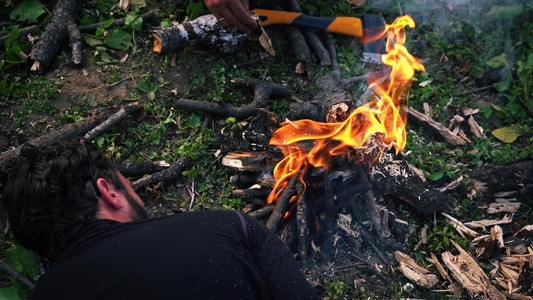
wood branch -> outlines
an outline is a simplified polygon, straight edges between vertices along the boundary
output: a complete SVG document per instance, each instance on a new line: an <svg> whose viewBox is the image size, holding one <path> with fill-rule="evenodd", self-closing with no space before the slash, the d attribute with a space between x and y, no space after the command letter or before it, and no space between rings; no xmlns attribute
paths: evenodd
<svg viewBox="0 0 533 300"><path fill-rule="evenodd" d="M134 190L138 190L142 187L152 184L160 182L166 183L176 179L182 176L181 172L187 168L189 164L189 157L181 157L167 169L153 174L135 181L132 183Z"/></svg>
<svg viewBox="0 0 533 300"><path fill-rule="evenodd" d="M305 28L301 31L303 31L305 37L310 47L316 55L321 66L331 66L331 61L330 54L322 42L318 34L315 30L309 28Z"/></svg>
<svg viewBox="0 0 533 300"><path fill-rule="evenodd" d="M301 29L297 27L293 26L289 26L285 28L285 32L289 41L292 53L297 63L295 67L295 72L300 75L307 75L307 78L310 79L314 77L314 72L312 66L312 62L311 53Z"/></svg>
<svg viewBox="0 0 533 300"><path fill-rule="evenodd" d="M135 103L131 103L122 107L119 111L111 116L105 121L101 124L97 126L83 136L86 140L91 141L97 136L128 116L142 107L136 101Z"/></svg>
<svg viewBox="0 0 533 300"><path fill-rule="evenodd" d="M331 64L331 75L334 81L336 81L340 80L340 69L338 64L336 48L335 47L335 43L333 39L332 39L330 35L327 35L326 41L326 45L330 56Z"/></svg>
<svg viewBox="0 0 533 300"><path fill-rule="evenodd" d="M248 213L248 215L257 219L262 219L272 214L274 207L273 205L268 205L259 209Z"/></svg>
<svg viewBox="0 0 533 300"><path fill-rule="evenodd" d="M428 288L432 288L438 281L438 277L425 268L419 265L411 258L407 255L397 250L394 254L395 258L399 264L398 269L408 278L416 283L417 285Z"/></svg>
<svg viewBox="0 0 533 300"><path fill-rule="evenodd" d="M253 88L254 92L254 101L247 105L236 107L222 101L214 102L209 102L185 99L180 99L175 103L175 108L180 109L200 110L201 111L212 114L225 117L234 117L237 119L244 119L256 115L260 111L267 108L270 97L274 96L279 97L286 97L290 96L290 90L279 84L271 83L252 78L234 78L234 82L240 83Z"/></svg>
<svg viewBox="0 0 533 300"><path fill-rule="evenodd" d="M464 145L468 142L464 139L454 134L449 130L441 124L436 122L432 119L424 114L419 112L412 108L409 108L408 111L409 116L414 117L416 121L422 124L427 125L431 129L437 133L450 143L455 146L460 145Z"/></svg>
<svg viewBox="0 0 533 300"><path fill-rule="evenodd" d="M490 280L483 270L479 266L472 256L451 239L450 241L460 253L460 254L456 256L447 251L442 254L442 259L444 263L458 281L467 291L471 297L480 297L481 299L502 300L507 298L491 284Z"/></svg>
<svg viewBox="0 0 533 300"><path fill-rule="evenodd" d="M276 200L274 210L272 214L266 224L269 229L276 231L278 225L281 220L285 215L288 204L291 199L293 194L295 190L296 183L299 179L299 172L298 172L292 176L283 190Z"/></svg>
<svg viewBox="0 0 533 300"><path fill-rule="evenodd" d="M352 97L347 90L332 77L326 76L319 83L315 89L313 98L310 101L291 103L290 108L290 116L291 120L308 119L321 122L342 122L348 117L354 107L352 103Z"/></svg>
<svg viewBox="0 0 533 300"><path fill-rule="evenodd" d="M106 117L102 114L97 114L97 115L78 121L78 122L66 125L59 129L51 131L46 134L36 138L27 142L39 148L42 148L55 142L60 140L73 139L78 138L102 122ZM21 147L23 147L25 143L24 144L14 149L3 152L0 156L0 183L4 183L7 179L7 174L13 165L20 152Z"/></svg>
<svg viewBox="0 0 533 300"><path fill-rule="evenodd" d="M265 197L269 195L271 191L266 189L235 189L231 191L231 194L235 197Z"/></svg>
<svg viewBox="0 0 533 300"><path fill-rule="evenodd" d="M437 269L439 273L443 278L449 282L449 283L454 284L454 282L444 268L444 267L440 262L436 256L432 253L430 258L426 258L426 260L434 265Z"/></svg>
<svg viewBox="0 0 533 300"><path fill-rule="evenodd" d="M216 17L212 14L208 14L191 21L185 22L168 28L153 30L152 32L153 46L152 50L157 53L164 54L173 53L191 45L200 46L214 52L225 55L237 53L245 43L249 41L248 35L240 32L234 28L225 28L219 25Z"/></svg>
<svg viewBox="0 0 533 300"><path fill-rule="evenodd" d="M168 163L163 161L155 162L150 161L142 162L138 162L134 163L126 161L121 163L117 165L117 169L126 177L131 177L141 175L150 174L161 171L169 167Z"/></svg>
<svg viewBox="0 0 533 300"><path fill-rule="evenodd" d="M309 224L310 220L310 211L305 195L305 187L300 181L297 185L297 194L299 200L297 204L296 219L298 231L298 252L300 259L304 260L308 259L309 243L308 239L310 234Z"/></svg>
<svg viewBox="0 0 533 300"><path fill-rule="evenodd" d="M446 213L442 212L441 214L447 218L448 218L450 222L461 236L465 237L464 233L473 237L475 237L479 234L477 232L469 228L463 224L463 223L456 219Z"/></svg>
<svg viewBox="0 0 533 300"><path fill-rule="evenodd" d="M387 227L383 226L382 219L377 208L374 195L372 189L368 189L362 193L363 195L368 212L370 218L374 226L373 228L380 238L388 237L391 233ZM369 182L365 172L363 170L361 164L357 164L356 168L357 176L357 182L364 185L369 184Z"/></svg>
<svg viewBox="0 0 533 300"><path fill-rule="evenodd" d="M52 18L46 26L44 31L32 50L29 56L34 62L31 68L32 71L36 71L48 66L56 56L60 46L67 36L71 36L75 39L77 27L76 29L72 28L73 32L69 32L69 24L73 24L79 13L81 8L81 0L58 0L52 13Z"/></svg>
<svg viewBox="0 0 533 300"><path fill-rule="evenodd" d="M31 291L35 286L36 284L12 268L6 263L2 260L0 260L0 271L4 272L26 287Z"/></svg>
<svg viewBox="0 0 533 300"><path fill-rule="evenodd" d="M29 34L33 33L37 27L36 25L33 25L31 26L19 29L18 38L20 38L28 35ZM0 38L0 49L4 49L5 47L5 41L12 37L12 35L10 34L8 34L1 37Z"/></svg>
<svg viewBox="0 0 533 300"><path fill-rule="evenodd" d="M500 213L502 212L513 213L517 212L520 207L521 203L519 202L514 202L509 199L496 199L496 202L492 203L490 203L488 208L487 209L487 213L492 214ZM515 200L517 199L513 199L511 200Z"/></svg>

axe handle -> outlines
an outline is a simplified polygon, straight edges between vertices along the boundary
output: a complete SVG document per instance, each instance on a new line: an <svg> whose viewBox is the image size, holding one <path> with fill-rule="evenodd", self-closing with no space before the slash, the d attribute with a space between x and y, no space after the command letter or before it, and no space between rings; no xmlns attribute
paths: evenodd
<svg viewBox="0 0 533 300"><path fill-rule="evenodd" d="M260 17L266 17L266 20L260 23L264 26L275 24L286 24L312 28L324 30L329 32L343 34L353 36L362 37L363 32L361 19L354 17L316 17L294 12L260 9L256 9L251 11Z"/></svg>

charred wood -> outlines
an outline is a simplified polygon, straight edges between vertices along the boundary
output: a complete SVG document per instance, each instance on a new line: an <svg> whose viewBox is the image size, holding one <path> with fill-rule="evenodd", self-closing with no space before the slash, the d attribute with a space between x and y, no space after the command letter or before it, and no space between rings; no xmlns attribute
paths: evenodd
<svg viewBox="0 0 533 300"><path fill-rule="evenodd" d="M265 218L270 215L271 215L274 209L274 206L272 205L268 205L256 210L249 213L248 214L248 215L257 219L261 219Z"/></svg>
<svg viewBox="0 0 533 300"><path fill-rule="evenodd" d="M468 172L468 177L474 181L480 192L486 196L492 196L499 192L518 191L522 194L531 193L533 186L533 157L529 157L505 164L489 164L474 169Z"/></svg>
<svg viewBox="0 0 533 300"><path fill-rule="evenodd" d="M392 196L401 200L425 215L432 215L436 212L448 211L454 208L456 204L456 199L446 194L439 191L424 181L419 177L413 174L405 162L401 161L390 165L386 163L382 164L379 172L371 172L371 181L374 187L378 188L383 194Z"/></svg>
<svg viewBox="0 0 533 300"><path fill-rule="evenodd" d="M266 224L269 229L276 231L280 221L285 215L287 211L288 204L292 197L296 187L296 183L299 179L299 171L298 174L294 174L287 184L287 185L283 190L276 200L274 210L272 214Z"/></svg>

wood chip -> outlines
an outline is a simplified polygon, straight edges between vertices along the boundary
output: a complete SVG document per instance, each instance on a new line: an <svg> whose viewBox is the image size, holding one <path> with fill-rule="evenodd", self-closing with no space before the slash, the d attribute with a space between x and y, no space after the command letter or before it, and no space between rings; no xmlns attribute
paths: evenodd
<svg viewBox="0 0 533 300"><path fill-rule="evenodd" d="M461 222L456 219L445 213L440 213L444 216L449 219L452 224L455 225L455 228L459 234L463 237L465 237L464 234L471 235L469 236L475 237L479 234L475 231L469 228Z"/></svg>
<svg viewBox="0 0 533 300"><path fill-rule="evenodd" d="M408 278L417 284L423 287L430 288L434 286L438 281L437 276L418 264L411 258L407 255L397 250L394 254L397 261L398 261L399 265L398 269Z"/></svg>
<svg viewBox="0 0 533 300"><path fill-rule="evenodd" d="M492 285L488 277L480 267L471 255L452 240L450 240L451 242L460 253L460 254L456 256L452 255L449 251L442 253L442 259L444 263L458 281L467 291L471 297L479 297L482 299L495 299L502 300L506 299L505 296Z"/></svg>

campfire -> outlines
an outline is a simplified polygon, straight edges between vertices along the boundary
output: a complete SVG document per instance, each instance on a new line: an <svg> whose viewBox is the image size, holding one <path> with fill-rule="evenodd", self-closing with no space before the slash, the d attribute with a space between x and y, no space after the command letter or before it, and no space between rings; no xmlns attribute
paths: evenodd
<svg viewBox="0 0 533 300"><path fill-rule="evenodd" d="M387 53L382 56L383 70L373 73L380 75L368 76L368 83L375 95L369 102L355 108L350 112L334 104L328 112L330 122L319 122L308 119L278 122L264 114L255 117L245 135L256 139L251 143L268 151L246 153L238 152L231 153L224 158L223 164L241 169L241 173L231 178L235 184L243 186L257 183L252 188L234 190L234 195L242 196L252 203L248 209L250 214L260 219L268 217L267 226L278 233L287 244L297 253L302 261L327 264L342 257L352 260L357 259L364 261L373 267L378 264L388 265L392 256L391 249L404 250L406 237L409 232L409 225L400 219L394 209L377 204L372 179L385 173L396 182L408 185L404 176L398 181L397 176L409 172L407 165L398 165L393 159L394 154L388 150L394 148L397 156L406 146L406 129L409 90L415 71L426 71L421 61L410 54L404 46L406 39L405 27L415 27L414 21L408 16L403 16L383 28L379 28L367 33L363 42L374 42L385 37ZM272 126L279 126L273 132L257 133ZM268 146L258 146L266 137L271 135ZM380 187L390 193L392 184L385 184ZM389 224L391 219L395 226L392 233ZM416 207L416 199L410 199Z"/></svg>

